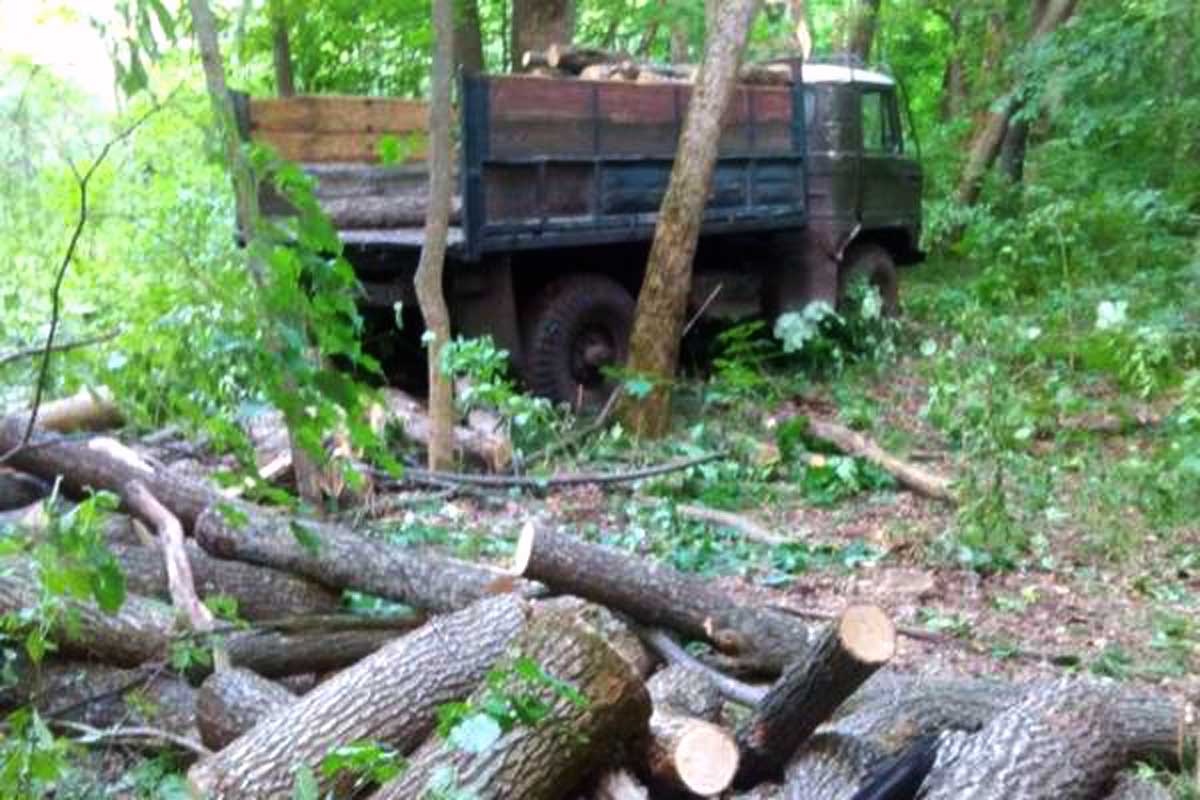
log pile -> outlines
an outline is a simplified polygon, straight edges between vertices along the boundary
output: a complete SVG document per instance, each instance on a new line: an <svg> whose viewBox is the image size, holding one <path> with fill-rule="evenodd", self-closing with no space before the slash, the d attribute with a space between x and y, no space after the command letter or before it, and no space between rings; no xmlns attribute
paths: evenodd
<svg viewBox="0 0 1200 800"><path fill-rule="evenodd" d="M699 67L690 64L670 65L654 64L638 60L627 54L589 47L551 44L545 51L526 51L521 59L522 68L528 74L541 77L574 77L586 80L598 80L646 83L693 83ZM793 84L793 75L790 67L784 65L742 64L737 80L744 85L787 86Z"/></svg>
<svg viewBox="0 0 1200 800"><path fill-rule="evenodd" d="M1157 797L1155 787L1130 777L1129 766L1145 759L1178 770L1193 732L1187 710L1159 694L1079 677L1021 684L958 678L915 678L892 669L897 630L885 612L875 606L849 606L823 629L659 564L549 528L527 525L509 566L482 565L367 537L350 527L250 505L110 444L38 430L10 461L26 488L60 484L70 496L101 488L113 492L145 529L135 535L128 520L102 527L110 551L126 575L128 595L116 613L79 594L63 595L47 629L56 647L42 664L20 664L21 681L0 694L0 707L35 706L60 730L112 735L150 734L181 749L193 791L208 798L292 797L302 774L315 783L319 796L395 799L431 796L611 800L681 797L968 800ZM0 566L0 614L27 615L45 601L42 563L11 546ZM398 775L327 769L328 756L365 743L405 759ZM412 610L377 619L339 613L344 589L405 603ZM230 626L212 618L202 600L215 595L234 598L246 623ZM25 511L14 519L31 546L53 544L54 528ZM22 418L0 419L0 452L22 444ZM185 664L174 657L184 645L210 654ZM689 640L708 648L702 659L681 645ZM728 673L764 682L747 685Z"/></svg>

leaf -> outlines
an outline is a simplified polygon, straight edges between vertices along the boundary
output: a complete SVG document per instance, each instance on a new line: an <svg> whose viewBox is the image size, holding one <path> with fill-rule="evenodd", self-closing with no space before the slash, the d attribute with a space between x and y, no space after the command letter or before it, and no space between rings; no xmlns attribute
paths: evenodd
<svg viewBox="0 0 1200 800"><path fill-rule="evenodd" d="M118 563L110 555L94 571L92 579L92 591L97 603L101 609L110 614L117 612L124 603L126 595L126 583L125 576Z"/></svg>
<svg viewBox="0 0 1200 800"><path fill-rule="evenodd" d="M321 543L318 535L308 528L295 521L290 521L289 527L297 542L311 555L315 557L319 555Z"/></svg>
<svg viewBox="0 0 1200 800"><path fill-rule="evenodd" d="M296 771L292 795L292 800L319 800L320 789L312 769L307 766L302 766Z"/></svg>
<svg viewBox="0 0 1200 800"><path fill-rule="evenodd" d="M483 713L477 713L466 718L452 729L448 738L449 743L456 749L466 753L477 754L484 752L499 740L502 734L502 729L499 723L490 715Z"/></svg>

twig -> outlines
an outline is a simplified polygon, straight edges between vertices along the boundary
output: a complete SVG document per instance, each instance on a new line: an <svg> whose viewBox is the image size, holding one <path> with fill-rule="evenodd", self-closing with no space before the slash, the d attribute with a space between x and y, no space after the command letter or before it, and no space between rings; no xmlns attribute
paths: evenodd
<svg viewBox="0 0 1200 800"><path fill-rule="evenodd" d="M704 663L691 654L668 633L661 629L638 628L637 633L645 644L667 662L684 666L703 674L726 699L751 707L756 706L766 693L766 689L750 685L735 679Z"/></svg>
<svg viewBox="0 0 1200 800"><path fill-rule="evenodd" d="M703 315L708 308L723 289L723 282L718 284L698 309L691 319L687 323L683 329L681 336L686 336Z"/></svg>
<svg viewBox="0 0 1200 800"><path fill-rule="evenodd" d="M765 527L744 516L729 512L692 505L677 505L675 509L677 514L683 517L736 530L749 540L770 546L777 546L789 543L789 539L774 533Z"/></svg>
<svg viewBox="0 0 1200 800"><path fill-rule="evenodd" d="M538 463L561 451L578 443L604 428L607 424L622 392L622 387L618 385L612 391L596 418L582 428L569 434L559 441L549 445L529 458L529 463Z"/></svg>
<svg viewBox="0 0 1200 800"><path fill-rule="evenodd" d="M79 207L78 216L66 250L59 266L51 293L52 307L50 325L42 352L41 362L35 387L34 399L25 431L20 442L0 457L0 464L4 464L27 445L34 431L41 402L45 391L51 357L54 350L54 338L61 318L61 289L68 269L74 257L78 244L88 220L88 184L113 147L126 139L149 118L163 107L157 104L107 142L89 168L82 176L71 162L71 167L76 177L79 193Z"/></svg>
<svg viewBox="0 0 1200 800"><path fill-rule="evenodd" d="M404 476L399 480L385 481L383 485L392 488L413 484L446 485L465 485L496 488L514 488L533 489L590 484L608 484L633 481L676 472L724 458L725 453L715 453L649 467L614 473L570 473L554 475L543 478L502 475L486 475L433 471L410 467L405 469Z"/></svg>
<svg viewBox="0 0 1200 800"><path fill-rule="evenodd" d="M106 333L90 337L53 344L50 348L50 352L59 353L91 346L109 341L120 335L122 329L118 328ZM0 355L0 367L46 352L45 346L31 347Z"/></svg>
<svg viewBox="0 0 1200 800"><path fill-rule="evenodd" d="M80 734L76 741L82 744L96 744L111 740L129 740L133 741L156 740L172 744L201 758L211 755L212 751L199 742L161 729L145 726L115 726L111 728L101 729L81 723L63 720L49 720L49 725Z"/></svg>

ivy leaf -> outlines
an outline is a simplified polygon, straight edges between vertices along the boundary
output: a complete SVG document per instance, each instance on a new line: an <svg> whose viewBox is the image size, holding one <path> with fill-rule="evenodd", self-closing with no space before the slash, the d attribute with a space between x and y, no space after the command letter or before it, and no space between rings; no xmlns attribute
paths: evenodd
<svg viewBox="0 0 1200 800"><path fill-rule="evenodd" d="M126 595L126 582L124 573L114 559L109 558L100 563L93 574L92 581L92 592L100 608L110 614L117 612L124 603Z"/></svg>
<svg viewBox="0 0 1200 800"><path fill-rule="evenodd" d="M292 795L292 800L319 800L319 786L311 768L305 765L296 771Z"/></svg>
<svg viewBox="0 0 1200 800"><path fill-rule="evenodd" d="M484 752L497 742L502 734L501 726L493 717L484 713L478 713L466 718L452 729L448 740L455 749L472 754L478 754Z"/></svg>
<svg viewBox="0 0 1200 800"><path fill-rule="evenodd" d="M310 555L315 556L319 555L320 551L320 539L318 535L308 528L293 520L289 525L291 532L297 541Z"/></svg>

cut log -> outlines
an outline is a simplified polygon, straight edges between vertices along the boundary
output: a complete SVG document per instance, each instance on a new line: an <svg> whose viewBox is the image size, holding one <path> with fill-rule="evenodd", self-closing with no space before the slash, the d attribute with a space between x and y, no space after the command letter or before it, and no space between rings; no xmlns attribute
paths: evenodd
<svg viewBox="0 0 1200 800"><path fill-rule="evenodd" d="M199 514L208 506L221 500L219 494L210 486L184 478L165 469L152 468L116 457L98 440L68 440L36 429L28 446L15 453L8 462L10 466L52 482L61 477L65 489L78 497L90 490L106 490L119 494L123 487L136 480L142 481L150 492L190 530ZM24 434L25 417L21 414L0 419L0 452L6 452L20 444Z"/></svg>
<svg viewBox="0 0 1200 800"><path fill-rule="evenodd" d="M996 716L976 734L950 733L941 742L935 764L918 796L926 800L998 800L1017 797L1023 800L1092 800L1099 796L1128 758L1112 699L1112 688L1103 688L1091 681L1065 680L1045 685L1038 691L1031 691L1021 702Z"/></svg>
<svg viewBox="0 0 1200 800"><path fill-rule="evenodd" d="M52 485L33 476L10 470L0 468L0 526L17 525L32 508L37 508L36 504L51 493Z"/></svg>
<svg viewBox="0 0 1200 800"><path fill-rule="evenodd" d="M194 766L188 776L195 789L208 799L290 796L294 769L304 764L312 769L323 792L334 789L336 780L320 772L319 763L332 748L368 738L406 754L433 730L438 706L467 695L525 627L528 611L525 602L511 595L485 599L462 611L434 619L424 627L392 643L313 689L288 707L270 716L219 752Z"/></svg>
<svg viewBox="0 0 1200 800"><path fill-rule="evenodd" d="M658 659L644 644L627 619L603 606L572 596L559 596L540 601L533 606L534 614L553 613L557 614L568 613L573 614L600 634L610 646L626 660L642 679L647 679L658 665Z"/></svg>
<svg viewBox="0 0 1200 800"><path fill-rule="evenodd" d="M635 81L640 73L639 66L630 61L621 61L612 63L593 64L584 68L579 74L580 80L607 81Z"/></svg>
<svg viewBox="0 0 1200 800"><path fill-rule="evenodd" d="M733 654L762 672L778 672L806 651L808 637L807 628L794 617L740 603L704 579L682 574L665 565L652 563L612 548L589 543L528 525L520 537L514 562L514 573L542 582L555 591L580 596L626 614L645 625L670 627L689 636L708 640L723 652Z"/></svg>
<svg viewBox="0 0 1200 800"><path fill-rule="evenodd" d="M784 765L800 744L834 713L838 707L896 653L896 634L892 622L882 610L873 606L852 606L823 631L809 655L789 666L738 730L738 743L743 757L738 777L739 785L748 787L780 775Z"/></svg>
<svg viewBox="0 0 1200 800"><path fill-rule="evenodd" d="M657 785L705 796L713 795L726 789L736 773L739 760L737 745L732 735L717 724L723 708L723 700L716 688L703 674L684 666L672 665L656 673L647 683L654 710L649 723L644 762L647 773Z"/></svg>
<svg viewBox="0 0 1200 800"><path fill-rule="evenodd" d="M1111 791L1105 796L1105 800L1171 800L1172 794L1163 786L1150 780L1144 779L1129 773L1120 776Z"/></svg>
<svg viewBox="0 0 1200 800"><path fill-rule="evenodd" d="M545 61L547 66L577 75L590 66L598 64L607 64L633 61L628 55L596 48L574 46L555 43L550 45L545 52Z"/></svg>
<svg viewBox="0 0 1200 800"><path fill-rule="evenodd" d="M931 472L918 465L907 462L888 453L872 440L837 423L815 419L808 419L808 431L812 436L829 443L848 454L863 458L890 474L903 486L921 495L953 504L957 503L957 498L951 487L952 480Z"/></svg>
<svg viewBox="0 0 1200 800"><path fill-rule="evenodd" d="M704 673L684 665L672 664L658 671L647 682L647 688L656 710L662 708L711 722L719 721L724 704L721 694Z"/></svg>
<svg viewBox="0 0 1200 800"><path fill-rule="evenodd" d="M765 695L768 687L747 684L723 673L690 654L663 629L644 629L640 632L644 641L664 660L673 665L682 666L705 677L726 700L746 706L755 707Z"/></svg>
<svg viewBox="0 0 1200 800"><path fill-rule="evenodd" d="M481 428L456 426L453 432L455 451L460 460L467 460L481 465L494 472L505 471L512 462L512 440L501 430L486 431ZM387 416L399 424L406 438L423 445L428 445L431 428L429 416L424 406L412 396L395 389L386 389L381 392L386 408Z"/></svg>
<svg viewBox="0 0 1200 800"><path fill-rule="evenodd" d="M744 64L739 68L738 82L743 84L765 86L790 86L794 81L792 70L790 66L783 64Z"/></svg>
<svg viewBox="0 0 1200 800"><path fill-rule="evenodd" d="M94 389L82 389L74 395L42 404L39 408L36 423L43 430L65 433L84 430L97 431L119 427L124 421L122 413L113 400L111 391L104 387L98 387ZM29 412L19 412L13 416L19 417Z"/></svg>
<svg viewBox="0 0 1200 800"><path fill-rule="evenodd" d="M301 575L336 589L350 588L435 612L454 611L496 591L497 580L504 575L498 570L428 552L420 552L360 536L343 527L260 512L251 513L231 524L217 506L200 516L193 535L205 550L217 558L236 559ZM528 582L516 581L513 590L526 596L536 591Z"/></svg>
<svg viewBox="0 0 1200 800"><path fill-rule="evenodd" d="M187 541L184 548L192 568L197 590L203 597L222 596L236 599L239 618L253 621L308 614L324 614L336 612L341 608L340 594L316 582L274 569L214 558L192 541ZM166 568L158 548L121 543L108 545L120 564L126 576L127 588L134 593L164 599L169 598Z"/></svg>
<svg viewBox="0 0 1200 800"><path fill-rule="evenodd" d="M196 721L202 743L215 751L224 747L270 714L295 702L297 696L281 685L243 668L234 668L215 672L202 683L196 698Z"/></svg>
<svg viewBox="0 0 1200 800"><path fill-rule="evenodd" d="M63 655L87 658L118 666L133 666L166 657L174 618L169 607L157 601L135 595L128 595L117 613L106 613L93 602L67 597L61 598L63 613L55 615L51 635ZM42 591L32 564L19 558L0 559L0 614L38 608L42 599Z"/></svg>
<svg viewBox="0 0 1200 800"><path fill-rule="evenodd" d="M522 684L519 691L536 693L551 710L537 725L515 725L482 753L467 753L436 737L429 740L412 756L408 771L375 794L376 800L406 800L422 796L447 768L454 771L456 790L479 800L557 800L570 792L590 772L612 756L613 743L634 739L645 729L651 708L644 683L624 658L607 644L595 630L570 612L539 614L500 669L509 669L516 658L529 658L549 675L574 687L587 701L580 704L551 687ZM471 696L470 703L480 708L493 688L485 685Z"/></svg>
<svg viewBox="0 0 1200 800"><path fill-rule="evenodd" d="M226 646L232 663L269 678L278 678L301 674L330 672L350 666L369 656L420 624L420 616L395 619L394 624L360 628L344 627L335 622L298 631L271 631L240 633L226 638Z"/></svg>
<svg viewBox="0 0 1200 800"><path fill-rule="evenodd" d="M595 788L591 796L591 800L649 800L649 794L646 788L632 775L625 769L613 769L607 771L597 780Z"/></svg>

